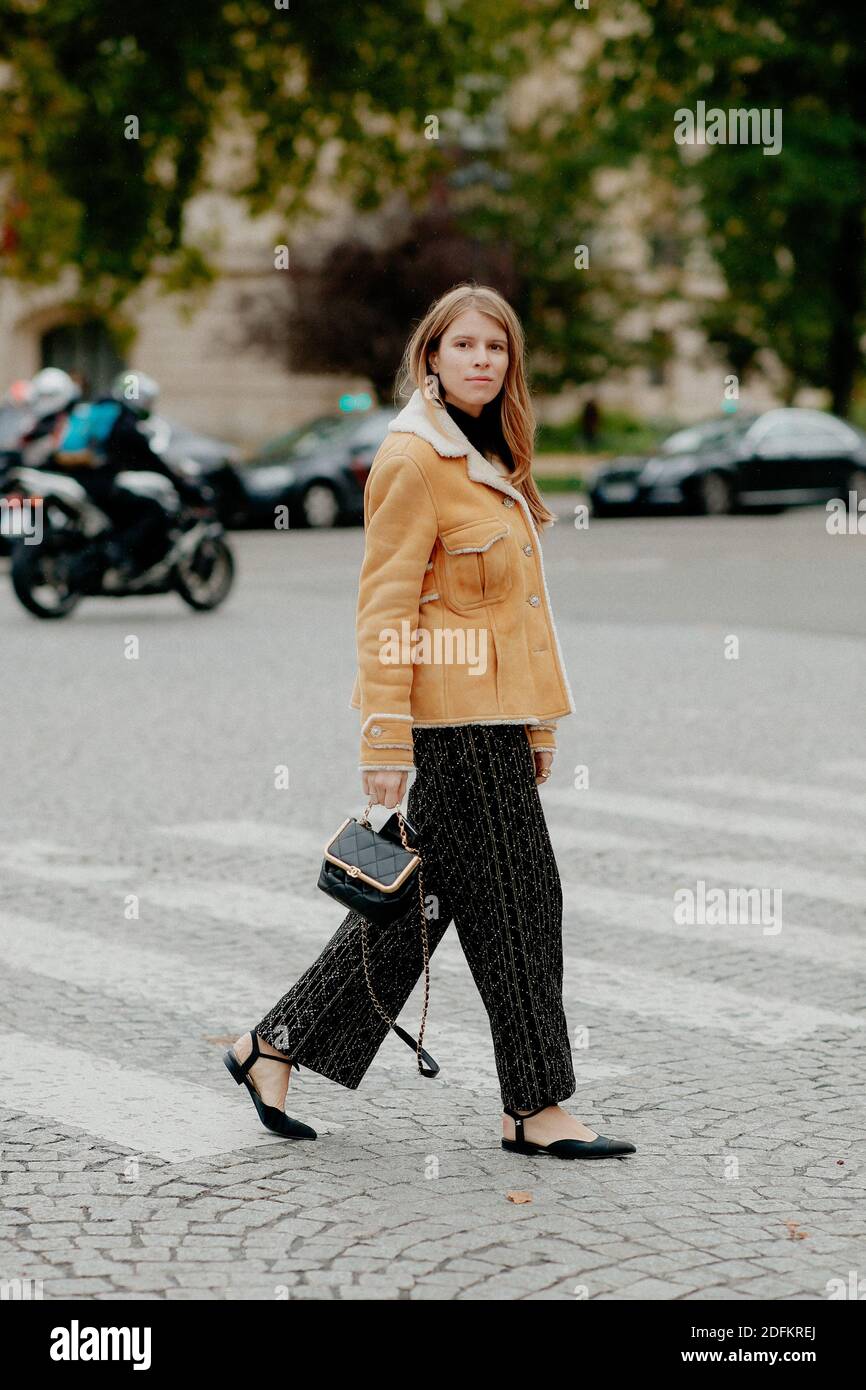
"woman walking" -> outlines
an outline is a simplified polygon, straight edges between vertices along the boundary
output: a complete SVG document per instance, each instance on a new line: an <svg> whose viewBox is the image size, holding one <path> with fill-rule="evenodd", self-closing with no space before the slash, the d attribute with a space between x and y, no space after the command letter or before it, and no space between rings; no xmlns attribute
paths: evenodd
<svg viewBox="0 0 866 1390"><path fill-rule="evenodd" d="M562 999L562 888L537 787L550 777L558 718L575 710L552 615L541 555L540 530L554 521L531 477L534 420L525 376L522 326L509 303L491 288L460 284L435 302L410 337L399 384L414 391L373 461L365 492L365 554L360 576L356 625L358 669L350 704L360 710L362 792L390 810L402 800L414 767L406 808L423 860L427 944L431 954L452 920L490 1022L503 1106L502 1146L510 1151L566 1158L600 1158L635 1152L634 1144L594 1133L559 1105L576 1091L570 1042ZM425 969L421 904L416 900L395 925L370 931L366 964L362 938L369 924L351 910L321 954L249 1032L238 1038L223 1060L238 1083L245 1082L265 1127L287 1137L315 1139L315 1131L284 1113L291 1066L307 1067L349 1088L357 1088L391 1026L372 1002L368 986L395 1019Z"/></svg>

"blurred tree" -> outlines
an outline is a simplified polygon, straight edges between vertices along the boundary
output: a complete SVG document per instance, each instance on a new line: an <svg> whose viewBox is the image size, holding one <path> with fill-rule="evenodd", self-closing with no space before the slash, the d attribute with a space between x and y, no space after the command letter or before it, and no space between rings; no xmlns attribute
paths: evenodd
<svg viewBox="0 0 866 1390"><path fill-rule="evenodd" d="M551 0L390 0L358 6L346 0L296 0L286 10L267 0L148 0L0 0L0 263L9 275L50 281L68 264L78 268L88 309L114 305L154 270L172 288L207 278L206 248L186 235L184 212L191 195L207 187L207 160L218 132L233 128L253 137L250 158L232 186L255 212L278 211L286 222L317 208L313 178L327 166L327 188L364 211L398 188L417 217L432 198L439 221L417 222L387 254L344 245L295 307L319 342L330 341L331 364L365 348L382 391L406 320L424 309L445 281L486 278L507 293L525 322L535 387L549 392L654 358L654 306L697 294L681 273L698 247L709 245L728 290L701 303L703 327L741 375L770 347L788 371L790 394L802 383L826 387L843 414L862 364L866 287L863 205L866 188L866 11L779 0L771 16L740 0L618 0L583 10ZM783 150L767 156L758 145L680 146L674 141L675 112L710 106L783 111ZM649 242L651 281L637 279L615 254L616 199L635 210L635 235ZM258 314L260 334L289 332ZM637 336L622 330L639 308ZM649 182L656 204L640 202Z"/></svg>
<svg viewBox="0 0 866 1390"><path fill-rule="evenodd" d="M513 135L505 160L509 175L508 197L473 205L462 200L462 220L476 235L508 238L519 275L514 305L524 324L535 389L553 395L568 387L600 380L611 371L641 362L644 348L618 332L621 321L640 304L646 308L652 296L645 287L639 294L631 277L619 263L618 250L607 221L609 205L596 184L598 169L592 137L575 138L574 112L557 116L558 137L554 137L547 110Z"/></svg>
<svg viewBox="0 0 866 1390"><path fill-rule="evenodd" d="M524 70L522 64L494 65L489 51L473 70L458 74L439 136L440 163L430 174L414 220L389 245L375 250L357 240L335 246L321 267L295 256L291 296L246 295L239 305L243 339L278 352L297 370L355 369L365 359L380 396L389 396L409 322L420 317L437 295L461 280L492 284L512 302L524 322L533 387L553 394L574 383L596 380L612 368L641 361L641 345L628 343L612 331L612 321L640 302L627 277L620 273L599 232L606 205L593 186L598 167L590 144L564 138L575 104L555 108L563 139L550 149L543 97L545 68L581 41L580 19L555 0L537 0L528 8L507 0L499 14L521 12L523 46L532 58L526 65L535 89L526 101L515 85ZM541 100L543 112L534 122L526 116ZM587 245L592 262L585 265L578 244Z"/></svg>
<svg viewBox="0 0 866 1390"><path fill-rule="evenodd" d="M836 412L847 413L855 380L862 371L866 299L866 240L863 235L866 188L866 8L816 5L810 0L778 0L771 10L740 0L645 0L639 4L616 0L605 7L596 29L601 42L596 61L585 71L578 124L569 123L568 140L588 140L593 159L603 168L648 164L673 191L698 188L703 220L688 231L692 244L706 239L727 284L727 296L706 301L702 321L711 341L720 345L737 371L748 371L766 348L776 353L789 375L790 393L803 383L828 389ZM678 145L673 138L677 109L696 111L699 100L708 108L780 111L782 123L782 151L765 155L757 144Z"/></svg>
<svg viewBox="0 0 866 1390"><path fill-rule="evenodd" d="M461 75L494 61L503 74L522 69L529 58L524 36L532 23L523 7L492 0L385 0L360 7L348 0L301 0L280 7L265 0L151 0L139 6L124 0L0 0L0 255L7 275L49 282L67 265L78 267L84 296L94 305L118 303L145 275L158 270L170 288L192 283L209 275L204 250L184 236L184 209L191 195L205 187L207 157L217 131L234 122L255 138L248 174L232 189L246 197L253 211L277 210L287 221L309 207L312 181L327 148L330 184L363 208L373 208L395 184L419 198L441 160L436 139L427 139L425 122L447 109ZM483 95L465 94L468 113L483 108Z"/></svg>
<svg viewBox="0 0 866 1390"><path fill-rule="evenodd" d="M408 326L422 317L432 301L462 279L494 285L512 298L516 279L508 247L477 244L463 233L449 210L435 206L413 217L404 235L381 247L354 238L334 243L320 263L296 254L288 276L283 276L276 292L245 292L238 296L238 347L256 346L282 360L291 372L362 372L369 376L381 401L391 399L396 371L406 342Z"/></svg>

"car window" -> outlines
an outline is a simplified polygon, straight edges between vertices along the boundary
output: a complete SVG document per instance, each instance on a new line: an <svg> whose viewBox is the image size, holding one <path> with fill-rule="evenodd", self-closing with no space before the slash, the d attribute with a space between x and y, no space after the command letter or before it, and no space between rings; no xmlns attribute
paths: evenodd
<svg viewBox="0 0 866 1390"><path fill-rule="evenodd" d="M810 420L802 422L798 428L798 435L804 448L810 452L829 452L849 449L857 442L853 432L843 425L829 418L825 420Z"/></svg>
<svg viewBox="0 0 866 1390"><path fill-rule="evenodd" d="M809 421L808 432L810 438L821 439L830 448L852 449L859 441L858 436L840 420L833 420L832 416L827 416L826 420Z"/></svg>
<svg viewBox="0 0 866 1390"><path fill-rule="evenodd" d="M747 431L755 418L737 416L709 421L677 431L662 443L660 452L665 455L691 454L700 450L713 448L730 441Z"/></svg>
<svg viewBox="0 0 866 1390"><path fill-rule="evenodd" d="M752 442L760 452L791 453L795 455L847 451L859 444L859 438L853 429L844 422L830 415L799 408L794 408L760 419Z"/></svg>
<svg viewBox="0 0 866 1390"><path fill-rule="evenodd" d="M323 416L317 420L307 420L307 424L299 425L274 439L268 439L252 459L252 463L271 463L276 459L284 459L299 449L310 451L317 442L324 438L338 425L343 423L337 416Z"/></svg>
<svg viewBox="0 0 866 1390"><path fill-rule="evenodd" d="M781 420L771 425L760 437L759 442L761 448L782 450L792 447L803 437L803 425L790 420Z"/></svg>
<svg viewBox="0 0 866 1390"><path fill-rule="evenodd" d="M312 420L266 443L251 461L256 463L283 459L290 456L302 457L314 452L325 439L345 428L346 424L345 417L326 416Z"/></svg>
<svg viewBox="0 0 866 1390"><path fill-rule="evenodd" d="M314 454L324 445L349 444L360 447L377 447L384 439L390 418L389 412L377 411L363 417L350 414L320 417L266 443L249 462L256 464L309 457Z"/></svg>

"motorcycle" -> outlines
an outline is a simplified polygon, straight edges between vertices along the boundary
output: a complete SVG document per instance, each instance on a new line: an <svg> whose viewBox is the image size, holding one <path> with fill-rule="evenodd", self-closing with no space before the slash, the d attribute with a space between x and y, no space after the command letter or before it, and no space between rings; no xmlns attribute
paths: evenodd
<svg viewBox="0 0 866 1390"><path fill-rule="evenodd" d="M114 534L113 523L76 479L45 467L36 469L14 464L7 475L4 498L0 503L0 531L12 544L11 579L16 597L30 613L41 619L59 619L70 615L85 595L117 598L175 592L195 611L213 610L227 598L234 582L234 560L221 524L210 507L186 507L166 476L145 470L120 472L115 482L126 492L156 500L163 509L170 546L162 559L147 569L128 572L113 566L109 544Z"/></svg>

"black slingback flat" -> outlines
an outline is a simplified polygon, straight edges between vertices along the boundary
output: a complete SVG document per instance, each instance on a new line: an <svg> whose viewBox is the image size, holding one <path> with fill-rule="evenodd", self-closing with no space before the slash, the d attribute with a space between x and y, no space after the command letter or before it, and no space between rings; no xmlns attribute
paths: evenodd
<svg viewBox="0 0 866 1390"><path fill-rule="evenodd" d="M574 1139L563 1139L544 1146L525 1139L524 1121L547 1107L543 1105L523 1116L516 1111L505 1107L504 1112L515 1121L515 1140L501 1139L502 1147L508 1151L527 1155L546 1154L562 1159L588 1159L617 1157L636 1152L635 1144L598 1134L592 1141L581 1141Z"/></svg>
<svg viewBox="0 0 866 1390"><path fill-rule="evenodd" d="M251 1096L262 1124L270 1131L287 1138L316 1140L317 1132L309 1126L288 1116L284 1111L265 1103L247 1073L254 1063L261 1058L294 1066L300 1071L299 1065L290 1059L261 1053L255 1031L250 1029L252 1049L248 1057L241 1063L231 1047L223 1054L223 1062L239 1086L243 1082Z"/></svg>

